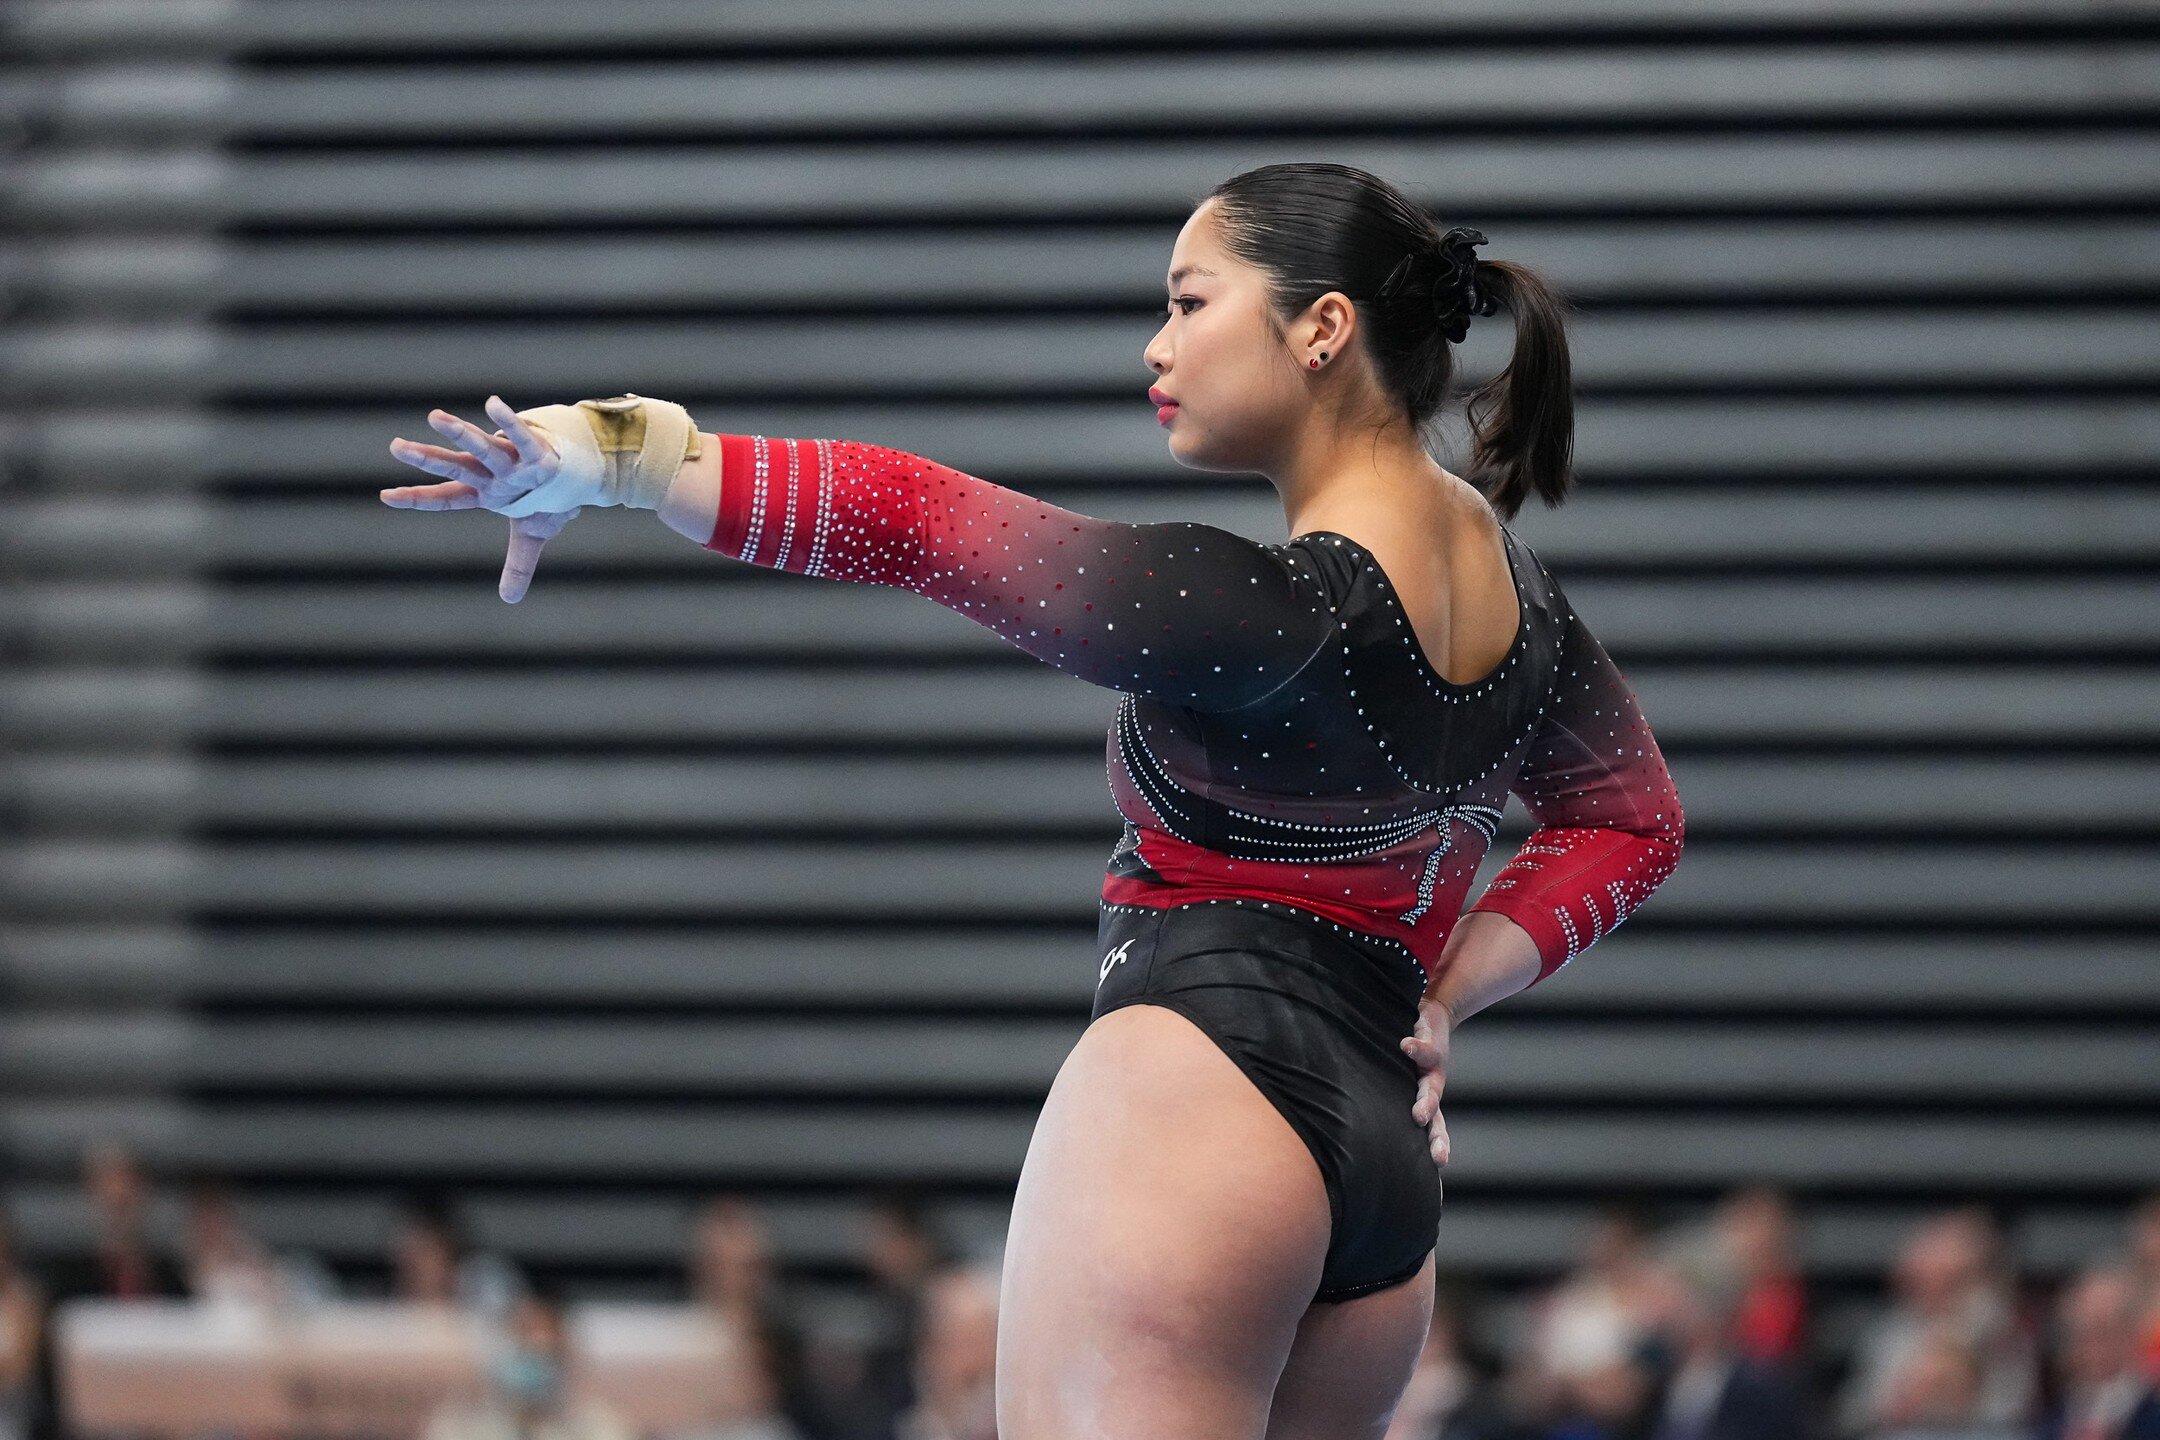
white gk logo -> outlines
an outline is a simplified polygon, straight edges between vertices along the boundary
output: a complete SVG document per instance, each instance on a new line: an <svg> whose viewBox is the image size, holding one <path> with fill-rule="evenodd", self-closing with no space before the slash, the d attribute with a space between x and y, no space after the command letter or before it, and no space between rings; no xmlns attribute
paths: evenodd
<svg viewBox="0 0 2160 1440"><path fill-rule="evenodd" d="M1127 953L1134 940L1128 939L1116 947L1106 955L1101 963L1098 980L1098 987L1106 977L1112 967L1128 958Z"/></svg>

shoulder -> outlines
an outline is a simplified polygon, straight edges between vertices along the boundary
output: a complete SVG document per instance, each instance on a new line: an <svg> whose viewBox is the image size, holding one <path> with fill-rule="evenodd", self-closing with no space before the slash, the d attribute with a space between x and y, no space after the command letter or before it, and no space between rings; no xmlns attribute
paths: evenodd
<svg viewBox="0 0 2160 1440"><path fill-rule="evenodd" d="M1305 567L1316 582L1322 586L1331 604L1340 604L1348 597L1358 578L1374 560L1372 553L1359 542L1340 532L1328 530L1307 531L1273 548L1291 564Z"/></svg>
<svg viewBox="0 0 2160 1440"><path fill-rule="evenodd" d="M1299 534L1280 544L1269 548L1306 555L1317 562L1346 564L1363 557L1365 552L1359 544L1342 533L1330 530L1310 530Z"/></svg>

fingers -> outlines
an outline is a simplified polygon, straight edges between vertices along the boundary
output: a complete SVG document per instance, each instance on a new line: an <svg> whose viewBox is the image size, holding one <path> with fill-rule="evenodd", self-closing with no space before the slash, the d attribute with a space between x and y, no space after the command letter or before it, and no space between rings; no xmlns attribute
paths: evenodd
<svg viewBox="0 0 2160 1440"><path fill-rule="evenodd" d="M1429 1129L1429 1152L1437 1165L1446 1166L1450 1149L1446 1124L1440 1112L1445 1083L1445 1051L1416 1036L1404 1038L1403 1047L1422 1068L1417 1085L1412 1111L1414 1121Z"/></svg>
<svg viewBox="0 0 2160 1440"><path fill-rule="evenodd" d="M481 493L470 485L454 481L433 485L390 487L378 492L382 501L395 508L426 510L461 510L481 507Z"/></svg>
<svg viewBox="0 0 2160 1440"><path fill-rule="evenodd" d="M467 453L429 444L407 440L400 437L390 441L391 454L400 461L421 470L477 486L484 486L493 476L479 460Z"/></svg>
<svg viewBox="0 0 2160 1440"><path fill-rule="evenodd" d="M489 396L485 407L488 414L501 427L515 448L521 460L527 463L537 463L552 457L552 448L499 396Z"/></svg>
<svg viewBox="0 0 2160 1440"><path fill-rule="evenodd" d="M1437 1164L1446 1165L1448 1155L1448 1139L1444 1120L1439 1113L1444 1091L1448 1058L1447 1036L1437 1035L1430 1017L1421 1012L1414 1027L1414 1033L1399 1040L1399 1046L1420 1070L1412 1111L1414 1122L1429 1128L1431 1153Z"/></svg>
<svg viewBox="0 0 2160 1440"><path fill-rule="evenodd" d="M488 497L502 488L504 477L527 463L552 461L552 447L496 395L486 403L490 415L504 425L504 435L490 436L451 413L439 409L430 413L429 424L455 443L456 449L397 438L389 442L392 455L402 462L429 473L449 477L440 484L385 487L378 493L382 502L395 508L438 510L485 508ZM566 511L538 513L512 518L506 559L498 584L498 595L507 603L519 603L530 588L543 546L580 511L573 507Z"/></svg>
<svg viewBox="0 0 2160 1440"><path fill-rule="evenodd" d="M1438 1109L1444 1092L1445 1074L1439 1070L1430 1070L1420 1077L1413 1106L1413 1117L1421 1124L1427 1123Z"/></svg>
<svg viewBox="0 0 2160 1440"><path fill-rule="evenodd" d="M1448 1052L1446 1046L1420 1033L1402 1039L1398 1044L1401 1049L1423 1068L1445 1064Z"/></svg>
<svg viewBox="0 0 2160 1440"><path fill-rule="evenodd" d="M437 409L429 413L429 423L457 446L475 456L491 476L501 476L518 462L518 450L508 439L495 436L445 410Z"/></svg>

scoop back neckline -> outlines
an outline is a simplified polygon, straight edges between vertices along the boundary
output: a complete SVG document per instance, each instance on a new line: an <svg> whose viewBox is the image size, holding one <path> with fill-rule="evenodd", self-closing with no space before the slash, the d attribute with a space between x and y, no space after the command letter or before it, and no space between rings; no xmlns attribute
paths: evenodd
<svg viewBox="0 0 2160 1440"><path fill-rule="evenodd" d="M1527 641L1530 627L1529 607L1521 578L1517 539L1504 521L1495 521L1500 531L1518 611L1514 635L1499 661L1485 673L1468 682L1453 682L1435 668L1425 653L1413 621L1402 606L1394 582L1375 553L1367 545L1342 532L1324 529L1303 532L1292 541L1329 536L1343 540L1359 551L1381 583L1381 590L1411 634L1408 647L1426 678L1437 686L1456 692L1472 691L1487 685L1505 671Z"/></svg>

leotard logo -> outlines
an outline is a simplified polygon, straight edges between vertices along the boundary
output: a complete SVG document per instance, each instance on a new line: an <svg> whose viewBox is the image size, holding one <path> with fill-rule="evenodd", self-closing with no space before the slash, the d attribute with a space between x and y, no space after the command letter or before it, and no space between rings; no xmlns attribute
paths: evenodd
<svg viewBox="0 0 2160 1440"><path fill-rule="evenodd" d="M1116 947L1105 956L1101 964L1098 980L1098 987L1106 978L1111 968L1116 964L1128 958L1127 953L1134 940L1128 939Z"/></svg>

